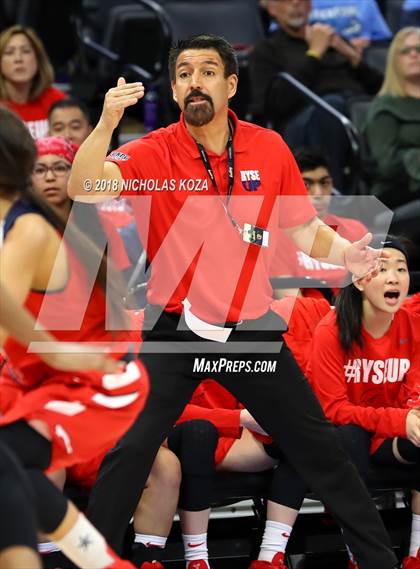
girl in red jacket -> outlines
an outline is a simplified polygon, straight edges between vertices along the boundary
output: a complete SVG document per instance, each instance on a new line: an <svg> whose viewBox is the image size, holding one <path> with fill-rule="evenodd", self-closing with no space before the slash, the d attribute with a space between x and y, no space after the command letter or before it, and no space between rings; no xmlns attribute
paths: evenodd
<svg viewBox="0 0 420 569"><path fill-rule="evenodd" d="M338 299L336 311L329 314L322 320L315 331L310 364L310 380L328 418L344 432L346 445L363 476L370 460L374 463L382 466L397 465L413 469L417 485L412 498L412 528L409 555L403 562L404 569L420 569L420 481L419 473L420 461L420 376L419 341L414 314L404 308L400 309L408 294L409 278L405 244L395 237L382 238L383 246L387 248L389 256L383 263L379 274L371 280L363 279L356 280L342 291ZM352 560L349 566L356 567Z"/></svg>
<svg viewBox="0 0 420 569"><path fill-rule="evenodd" d="M0 105L5 106L18 115L25 123L32 136L36 139L48 135L48 111L52 104L66 97L64 93L52 85L54 78L54 71L43 44L37 34L30 28L19 25L14 25L2 31L0 35Z"/></svg>

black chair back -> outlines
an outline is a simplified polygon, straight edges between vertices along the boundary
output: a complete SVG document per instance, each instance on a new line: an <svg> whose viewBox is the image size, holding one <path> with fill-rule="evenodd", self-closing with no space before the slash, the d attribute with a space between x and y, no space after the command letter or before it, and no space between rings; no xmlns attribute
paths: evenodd
<svg viewBox="0 0 420 569"><path fill-rule="evenodd" d="M251 46L264 38L264 31L257 3L246 0L203 0L197 3L179 0L165 3L164 7L171 25L173 40L185 38L197 33L210 33L223 36L238 49Z"/></svg>
<svg viewBox="0 0 420 569"><path fill-rule="evenodd" d="M365 49L364 54L364 59L367 64L371 67L377 70L384 75L385 72L386 64L389 47L388 45L378 45L372 44Z"/></svg>

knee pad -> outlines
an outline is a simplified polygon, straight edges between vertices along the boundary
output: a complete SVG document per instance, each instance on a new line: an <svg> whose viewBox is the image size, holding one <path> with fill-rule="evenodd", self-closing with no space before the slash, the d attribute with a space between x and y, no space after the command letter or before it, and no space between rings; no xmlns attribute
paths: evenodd
<svg viewBox="0 0 420 569"><path fill-rule="evenodd" d="M205 476L213 473L214 469L214 456L218 441L218 432L215 426L211 422L204 420L192 420L176 426L168 438L168 446L177 456L180 461L183 475L188 474Z"/></svg>
<svg viewBox="0 0 420 569"><path fill-rule="evenodd" d="M19 487L26 500L32 508L34 505L34 495L31 483L24 468L22 466L17 458L9 448L0 442L0 474L1 480L6 484L2 487L7 489L12 486L5 481L14 480L14 485Z"/></svg>
<svg viewBox="0 0 420 569"><path fill-rule="evenodd" d="M398 437L397 440L397 448L400 455L404 460L411 463L420 465L420 447L415 446L412 442L407 439Z"/></svg>
<svg viewBox="0 0 420 569"><path fill-rule="evenodd" d="M8 547L17 546L25 546L36 550L36 523L33 508L34 501L30 483L26 478L26 476L7 448L1 445L0 450L0 503L1 507L0 526L0 551Z"/></svg>
<svg viewBox="0 0 420 569"><path fill-rule="evenodd" d="M286 506L295 510L299 510L302 505L306 493L308 489L306 484L295 470L286 461L281 461L278 466L274 468L268 496L270 500L284 506Z"/></svg>
<svg viewBox="0 0 420 569"><path fill-rule="evenodd" d="M215 463L215 451L218 440L218 433L216 427L208 421L202 420L192 420L177 426L168 438L168 446L179 458L182 470L182 480L180 489L179 508L188 511L201 511L210 507L211 496Z"/></svg>
<svg viewBox="0 0 420 569"><path fill-rule="evenodd" d="M33 469L29 468L27 471L28 478L32 486L35 499L35 509L37 516L40 529L47 534L54 532L59 526L64 519L67 511L68 503L67 499L57 487L38 469Z"/></svg>
<svg viewBox="0 0 420 569"><path fill-rule="evenodd" d="M397 442L397 448L399 453L402 458L408 462L413 463L413 465L418 465L411 467L417 471L417 476L415 486L415 491L420 491L420 447L415 446L410 440L398 437Z"/></svg>
<svg viewBox="0 0 420 569"><path fill-rule="evenodd" d="M7 447L13 451L24 467L37 468L44 470L48 467L51 461L51 442L44 437L31 427L23 419L14 423L0 428L0 442L3 442Z"/></svg>

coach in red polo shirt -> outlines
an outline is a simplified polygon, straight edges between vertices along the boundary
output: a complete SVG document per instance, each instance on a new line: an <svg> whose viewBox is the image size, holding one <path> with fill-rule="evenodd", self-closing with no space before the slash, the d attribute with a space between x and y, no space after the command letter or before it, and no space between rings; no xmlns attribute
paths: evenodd
<svg viewBox="0 0 420 569"><path fill-rule="evenodd" d="M133 207L151 268L141 356L150 374L151 392L142 415L104 460L92 493L88 514L112 544L118 547L139 497L139 482L145 482L156 451L202 379L208 376L198 370L197 359L207 361L214 377L243 403L263 429L272 436L304 480L313 488L342 525L347 541L363 569L391 569L396 563L384 527L364 486L336 443L335 434L289 350L279 347L285 322L268 308L272 299L269 281L269 262L275 250L274 227L281 226L302 250L320 259L343 265L358 276L376 272L381 252L368 248L370 234L352 245L317 218L292 155L278 134L239 120L228 108L229 100L235 95L238 78L237 60L230 44L220 37L203 35L180 42L169 54L169 66L174 98L183 113L179 122L126 145L106 156L113 130L121 120L125 108L136 103L145 94L142 84L126 84L123 78L106 94L103 112L98 125L82 145L73 164L69 190L72 197L102 199L123 193L133 196ZM269 360L272 365L265 374L260 371Z"/></svg>

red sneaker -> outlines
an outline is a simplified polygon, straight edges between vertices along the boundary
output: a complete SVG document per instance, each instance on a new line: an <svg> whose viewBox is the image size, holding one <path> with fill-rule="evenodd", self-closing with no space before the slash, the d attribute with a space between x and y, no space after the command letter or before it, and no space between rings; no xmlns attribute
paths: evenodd
<svg viewBox="0 0 420 569"><path fill-rule="evenodd" d="M403 569L420 569L420 547L417 552L417 553L416 557L410 556L404 558L402 566Z"/></svg>
<svg viewBox="0 0 420 569"><path fill-rule="evenodd" d="M356 562L349 560L348 563L348 569L358 569L358 566Z"/></svg>
<svg viewBox="0 0 420 569"><path fill-rule="evenodd" d="M208 564L205 560L199 559L201 560L193 560L188 563L187 568L188 569L208 569Z"/></svg>
<svg viewBox="0 0 420 569"><path fill-rule="evenodd" d="M136 568L130 561L121 559L122 558L116 558L113 563L106 568L108 569L136 569Z"/></svg>
<svg viewBox="0 0 420 569"><path fill-rule="evenodd" d="M249 569L288 569L284 562L284 553L279 551L274 557L271 562L258 560L254 560L250 565Z"/></svg>
<svg viewBox="0 0 420 569"><path fill-rule="evenodd" d="M108 554L113 560L112 564L107 566L107 569L137 569L130 561L122 559L108 546L107 547L107 552Z"/></svg>
<svg viewBox="0 0 420 569"><path fill-rule="evenodd" d="M140 569L164 569L164 567L160 562L156 561L151 562L147 561L148 562L143 562L141 566L140 565Z"/></svg>

